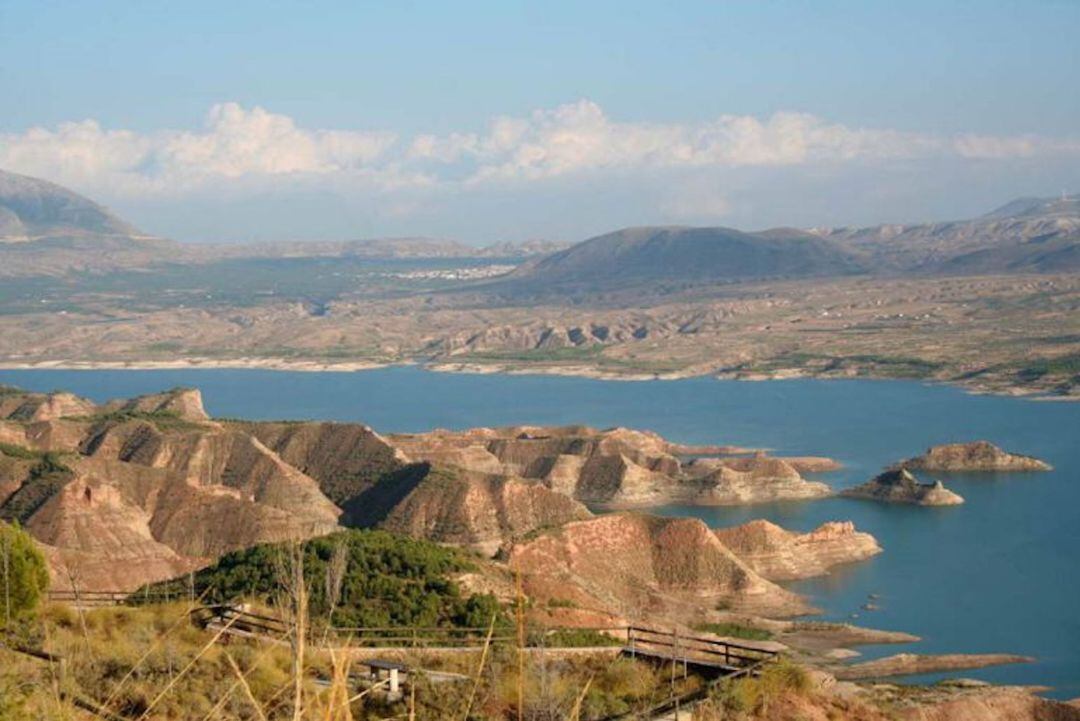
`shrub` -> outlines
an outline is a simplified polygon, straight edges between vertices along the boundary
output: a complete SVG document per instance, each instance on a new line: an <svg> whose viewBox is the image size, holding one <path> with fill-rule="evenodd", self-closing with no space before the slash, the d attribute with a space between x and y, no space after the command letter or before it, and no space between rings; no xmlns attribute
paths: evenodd
<svg viewBox="0 0 1080 721"><path fill-rule="evenodd" d="M336 549L344 546L345 556L337 601L332 618L335 627L385 627L398 626L486 628L500 611L499 602L490 594L465 594L451 576L474 567L463 551L381 531L351 530L304 542L304 572L310 592L310 609L314 618L330 619L329 587L336 585L326 581ZM281 545L267 544L228 554L213 565L194 574L196 590L210 603L249 599L273 606L280 591ZM186 577L148 587L146 597L153 598L168 593L180 598L189 591ZM132 602L138 603L143 594L141 590L131 595Z"/></svg>
<svg viewBox="0 0 1080 721"><path fill-rule="evenodd" d="M766 630L729 622L722 623L704 623L693 626L693 630L710 633L717 635L750 640L767 640L771 639L773 635L770 631Z"/></svg>
<svg viewBox="0 0 1080 721"><path fill-rule="evenodd" d="M11 625L12 621L35 611L48 587L49 578L45 558L30 536L16 524L0 523L0 596L0 620L5 627Z"/></svg>

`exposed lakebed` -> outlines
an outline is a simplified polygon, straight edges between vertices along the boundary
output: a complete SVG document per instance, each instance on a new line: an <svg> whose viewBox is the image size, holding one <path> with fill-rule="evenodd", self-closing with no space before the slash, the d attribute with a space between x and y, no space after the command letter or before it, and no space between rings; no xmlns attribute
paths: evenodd
<svg viewBox="0 0 1080 721"><path fill-rule="evenodd" d="M621 426L651 429L676 442L767 447L786 455L828 455L846 464L843 470L820 476L838 490L869 479L886 464L917 454L932 444L985 438L1013 451L1032 454L1055 465L1048 473L921 475L940 478L966 499L965 505L941 508L908 507L841 498L733 508L663 507L655 512L700 517L712 526L730 526L754 518L766 518L793 530L807 531L827 520L848 520L877 537L886 552L869 561L839 569L823 578L791 584L825 611L825 618L919 634L924 641L900 648L863 649L867 657L888 653L1008 652L1036 656L1038 663L954 674L997 682L1052 685L1060 698L1080 694L1080 404L1039 402L967 394L953 388L895 381L776 381L752 383L706 379L648 382L613 382L567 377L439 374L415 368L391 368L352 373L239 370L0 370L0 382L35 390L65 389L98 400L155 391L179 385L200 387L211 415L263 419L361 420L384 432L521 424Z"/></svg>

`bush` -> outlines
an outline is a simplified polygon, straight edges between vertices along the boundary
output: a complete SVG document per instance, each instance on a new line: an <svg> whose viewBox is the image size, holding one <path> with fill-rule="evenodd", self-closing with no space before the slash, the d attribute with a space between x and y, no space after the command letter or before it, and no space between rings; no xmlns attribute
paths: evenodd
<svg viewBox="0 0 1080 721"><path fill-rule="evenodd" d="M0 615L0 620L6 628L12 621L35 611L48 587L49 578L45 558L30 536L16 524L0 523Z"/></svg>
<svg viewBox="0 0 1080 721"><path fill-rule="evenodd" d="M501 611L498 601L490 594L465 594L452 576L474 567L466 555L459 550L382 531L351 530L304 542L304 571L310 590L310 609L314 618L328 620L330 616L327 575L331 572L335 551L345 555L341 576L339 595L331 617L335 627L392 627L401 626L486 628ZM280 592L280 562L282 546L271 543L224 555L217 563L194 574L195 588L208 604L247 599L273 606ZM188 578L184 578L149 586L146 597L153 598L169 593L178 598L188 594ZM140 602L141 590L131 595L132 603Z"/></svg>
<svg viewBox="0 0 1080 721"><path fill-rule="evenodd" d="M810 678L804 669L785 657L781 657L763 668L759 677L722 681L714 688L707 705L712 715L723 718L748 714L755 714L768 719L768 708L771 703L789 694L804 695L811 690Z"/></svg>
<svg viewBox="0 0 1080 721"><path fill-rule="evenodd" d="M767 640L771 639L773 635L770 631L766 630L729 622L723 623L704 623L693 626L693 630L704 632L711 633L716 635L749 640Z"/></svg>

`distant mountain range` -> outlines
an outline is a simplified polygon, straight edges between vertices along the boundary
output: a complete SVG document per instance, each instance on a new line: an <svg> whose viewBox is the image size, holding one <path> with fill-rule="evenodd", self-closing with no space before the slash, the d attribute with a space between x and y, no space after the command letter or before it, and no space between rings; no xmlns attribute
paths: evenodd
<svg viewBox="0 0 1080 721"><path fill-rule="evenodd" d="M726 281L779 276L820 277L846 275L866 270L857 256L835 241L796 229L779 229L750 233L728 228L662 227L641 227L621 230L596 237L524 265L515 272L513 282L532 283L618 284L660 280L697 282Z"/></svg>
<svg viewBox="0 0 1080 721"><path fill-rule="evenodd" d="M47 181L0 171L0 267L0 274L59 273L74 269L104 270L163 262L200 263L225 258L359 257L384 258L530 258L511 275L492 284L503 291L532 293L571 288L593 290L648 284L700 284L772 279L831 277L870 274L899 275L961 275L1070 272L1080 271L1080 197L1050 199L1028 198L1015 200L979 218L941 223L808 229L779 228L751 233L725 227L637 227L607 233L568 247L548 241L531 241L521 244L503 243L481 248L452 240L416 237L315 243L289 242L239 245L188 245L152 238L89 199Z"/></svg>
<svg viewBox="0 0 1080 721"><path fill-rule="evenodd" d="M148 238L141 231L114 215L102 206L65 188L47 181L0 170L0 243L13 243L70 240L87 237L100 241L107 238L124 240Z"/></svg>
<svg viewBox="0 0 1080 721"><path fill-rule="evenodd" d="M591 238L569 248L522 265L502 286L531 293L540 288L585 287L601 290L631 283L691 283L796 278L833 277L857 274L911 275L976 275L1010 273L1080 272L1080 197L1017 200L976 219L941 223L799 230L786 227L751 233L723 227L634 227Z"/></svg>

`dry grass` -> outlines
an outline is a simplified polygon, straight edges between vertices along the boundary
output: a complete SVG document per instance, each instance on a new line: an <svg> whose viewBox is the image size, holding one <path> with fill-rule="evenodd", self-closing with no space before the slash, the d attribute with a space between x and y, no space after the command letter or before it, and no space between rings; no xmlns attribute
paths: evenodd
<svg viewBox="0 0 1080 721"><path fill-rule="evenodd" d="M671 680L667 670L608 654L566 655L553 651L520 654L514 643L488 642L482 651L459 651L434 663L423 650L407 652L397 659L412 669L450 668L465 673L465 682L444 681L417 670L401 699L386 699L385 688L365 689L356 685L357 657L310 641L299 676L301 707L296 708L297 666L296 647L285 635L276 642L241 640L191 625L185 602L150 606L94 609L80 614L63 605L48 605L40 613L35 634L39 647L66 659L65 678L54 681L55 665L8 651L0 659L0 720L88 718L70 704L70 699L82 699L124 719L228 721L369 721L397 718L419 721L519 718L523 721L592 720L651 706L701 683L695 678Z"/></svg>

